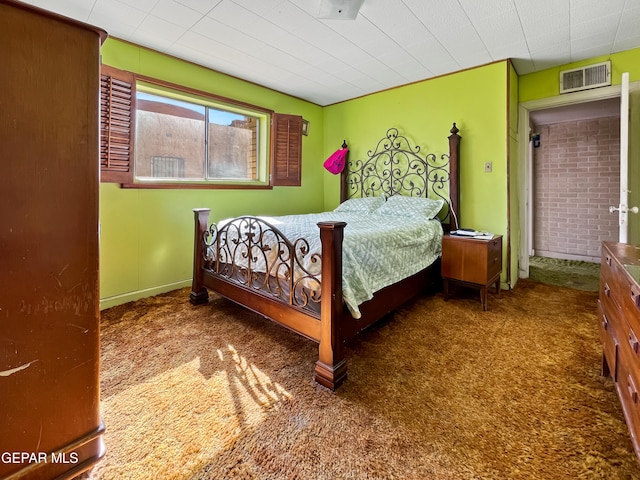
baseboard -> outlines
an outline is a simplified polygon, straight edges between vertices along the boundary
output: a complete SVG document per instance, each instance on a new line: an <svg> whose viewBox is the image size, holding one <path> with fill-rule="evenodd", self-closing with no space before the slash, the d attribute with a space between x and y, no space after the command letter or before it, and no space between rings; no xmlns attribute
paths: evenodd
<svg viewBox="0 0 640 480"><path fill-rule="evenodd" d="M147 289L139 290L115 296L100 299L100 310L101 310L133 301L178 289L191 286L192 280L190 279L154 287Z"/></svg>

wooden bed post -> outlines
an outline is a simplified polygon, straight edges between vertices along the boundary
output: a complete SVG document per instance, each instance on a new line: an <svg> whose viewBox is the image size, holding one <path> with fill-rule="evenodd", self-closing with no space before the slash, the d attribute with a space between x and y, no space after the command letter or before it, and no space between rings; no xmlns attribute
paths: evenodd
<svg viewBox="0 0 640 480"><path fill-rule="evenodd" d="M194 256L194 261L192 283L192 290L190 294L190 302L194 305L204 304L208 302L208 291L202 282L202 275L204 258L203 243L204 234L207 228L210 211L208 208L198 208L193 210L195 223Z"/></svg>
<svg viewBox="0 0 640 480"><path fill-rule="evenodd" d="M347 185L348 163L348 152L345 158L345 165L343 169L340 173L340 204L347 200L348 196ZM345 139L341 147L342 148L348 148L347 144Z"/></svg>
<svg viewBox="0 0 640 480"><path fill-rule="evenodd" d="M459 193L459 143L461 138L458 134L459 130L454 122L451 130L450 131L451 135L448 137L449 141L449 174L450 178L449 183L449 189L450 207L456 215L450 215L449 222L450 230L457 230L459 227L459 220L460 216L459 207L460 200Z"/></svg>
<svg viewBox="0 0 640 480"><path fill-rule="evenodd" d="M343 315L344 308L342 294L342 244L346 222L319 222L322 250L322 269L321 326L319 349L319 359L315 365L315 380L322 385L334 391L346 378L347 374L347 367L343 351L343 342L340 329L340 321Z"/></svg>

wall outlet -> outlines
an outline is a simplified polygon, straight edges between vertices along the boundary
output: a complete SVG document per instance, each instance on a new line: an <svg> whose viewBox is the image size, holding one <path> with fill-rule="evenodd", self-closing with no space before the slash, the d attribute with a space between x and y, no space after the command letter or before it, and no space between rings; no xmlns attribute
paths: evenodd
<svg viewBox="0 0 640 480"><path fill-rule="evenodd" d="M492 171L492 162L485 162L484 165L484 172L487 173L491 173Z"/></svg>

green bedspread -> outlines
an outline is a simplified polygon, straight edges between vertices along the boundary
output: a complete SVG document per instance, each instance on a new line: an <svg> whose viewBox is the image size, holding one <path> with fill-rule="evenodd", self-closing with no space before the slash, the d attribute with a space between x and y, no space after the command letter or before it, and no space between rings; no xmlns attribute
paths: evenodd
<svg viewBox="0 0 640 480"><path fill-rule="evenodd" d="M372 298L375 292L414 274L431 264L440 256L441 250L442 225L438 220L431 220L419 215L415 217L387 215L373 213L365 214L349 212L326 212L317 214L292 215L275 217L259 217L278 229L291 240L302 237L308 240L312 252L321 252L318 223L322 221L342 221L347 223L344 232L343 257L343 299L355 319L360 317L359 305ZM320 272L317 265L309 264L306 268Z"/></svg>

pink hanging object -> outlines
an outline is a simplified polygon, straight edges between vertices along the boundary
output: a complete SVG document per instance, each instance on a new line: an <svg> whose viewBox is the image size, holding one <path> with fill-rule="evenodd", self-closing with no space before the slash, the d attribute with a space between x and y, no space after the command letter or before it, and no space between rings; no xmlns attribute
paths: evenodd
<svg viewBox="0 0 640 480"><path fill-rule="evenodd" d="M333 174L338 174L342 172L344 168L348 149L345 141L340 149L336 151L330 156L326 159L323 165L326 170Z"/></svg>

